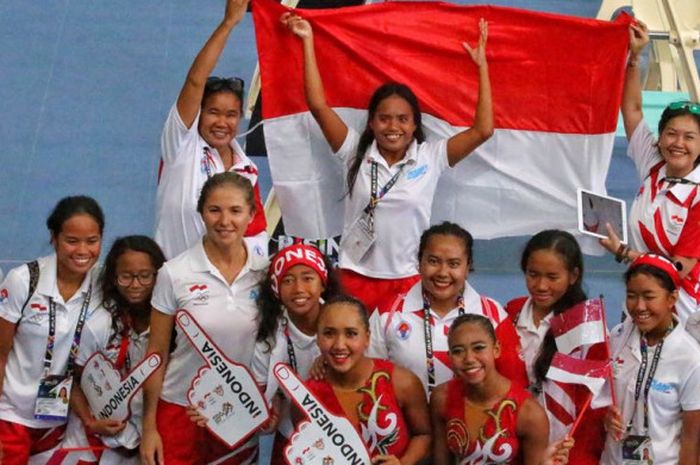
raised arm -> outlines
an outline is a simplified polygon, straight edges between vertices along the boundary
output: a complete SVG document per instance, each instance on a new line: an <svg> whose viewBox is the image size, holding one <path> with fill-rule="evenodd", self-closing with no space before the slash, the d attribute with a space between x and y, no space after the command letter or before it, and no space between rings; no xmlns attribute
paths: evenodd
<svg viewBox="0 0 700 465"><path fill-rule="evenodd" d="M162 442L156 423L156 415L158 400L160 396L165 370L168 363L169 351L174 323L174 316L162 313L154 308L151 312L150 333L147 354L156 353L160 355L162 360L161 365L145 383L143 389L144 398L143 405L143 430L140 450L141 460L144 465L164 465Z"/></svg>
<svg viewBox="0 0 700 465"><path fill-rule="evenodd" d="M488 32L488 23L482 17L479 24L480 36L476 48L472 48L466 42L462 44L478 68L479 78L479 91L474 123L472 127L453 136L447 141L447 152L449 165L453 166L466 157L476 148L492 136L494 128L491 87L485 50Z"/></svg>
<svg viewBox="0 0 700 465"><path fill-rule="evenodd" d="M640 61L640 57L641 53L649 41L647 26L643 23L638 21L629 25L630 45L630 55L626 70L621 107L622 116L627 139L630 140L633 133L643 117L642 104Z"/></svg>
<svg viewBox="0 0 700 465"><path fill-rule="evenodd" d="M178 112L184 124L189 128L193 123L200 109L206 82L216 65L231 32L244 16L249 0L227 0L224 19L215 30L200 51L192 64L178 98L177 103Z"/></svg>
<svg viewBox="0 0 700 465"><path fill-rule="evenodd" d="M282 23L286 25L288 29L302 40L304 60L304 85L306 101L310 111L320 127L333 152L339 150L347 135L348 127L334 110L327 104L322 81L316 60L312 27L308 21L292 13L288 12L281 16Z"/></svg>

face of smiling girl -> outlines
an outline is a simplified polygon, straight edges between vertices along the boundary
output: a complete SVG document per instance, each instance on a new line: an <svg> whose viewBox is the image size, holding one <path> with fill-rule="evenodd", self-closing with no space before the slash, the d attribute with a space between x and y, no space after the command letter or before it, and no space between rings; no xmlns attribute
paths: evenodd
<svg viewBox="0 0 700 465"><path fill-rule="evenodd" d="M351 303L340 302L327 305L321 313L318 323L317 343L324 359L331 370L339 374L346 374L352 370L360 360L364 359L364 353L369 345L369 331L366 321L361 317L359 309Z"/></svg>
<svg viewBox="0 0 700 465"><path fill-rule="evenodd" d="M500 356L500 349L496 342L488 332L477 323L464 323L451 331L448 340L450 360L456 377L462 379L464 383L473 385L483 383L489 374L495 370L495 360Z"/></svg>

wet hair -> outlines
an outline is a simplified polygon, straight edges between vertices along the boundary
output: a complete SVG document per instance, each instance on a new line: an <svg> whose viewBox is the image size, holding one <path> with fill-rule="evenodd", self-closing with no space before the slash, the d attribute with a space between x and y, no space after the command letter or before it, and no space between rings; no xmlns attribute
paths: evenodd
<svg viewBox="0 0 700 465"><path fill-rule="evenodd" d="M208 179L204 184L200 193L197 204L197 212L203 214L204 205L212 192L219 187L230 186L238 189L243 192L246 202L250 208L253 215L256 209L253 186L248 179L234 172L224 172L215 174Z"/></svg>
<svg viewBox="0 0 700 465"><path fill-rule="evenodd" d="M258 308L258 329L256 339L259 342L265 342L268 346L268 350L273 348L270 342L276 332L283 314L283 304L280 298L278 298L272 290L271 277L268 275L262 283L256 303ZM320 294L325 303L337 295L342 294L342 289L339 278L336 271L332 267L332 262L327 256L323 255L324 264L329 272L324 291Z"/></svg>
<svg viewBox="0 0 700 465"><path fill-rule="evenodd" d="M380 103L387 98L393 96L397 96L403 99L408 103L412 110L413 116L413 121L416 127L414 137L418 143L422 143L425 139L422 123L422 116L417 98L413 91L407 85L394 82L390 82L384 84L377 88L371 97L368 106L368 113L366 126L360 137L356 153L349 167L346 180L348 191L348 195L352 195L353 188L362 162L368 149L374 140L374 134L370 126L372 120Z"/></svg>
<svg viewBox="0 0 700 465"><path fill-rule="evenodd" d="M700 131L700 115L690 111L690 109L684 106L680 108L673 109L667 106L662 113L658 123L658 130L659 138L672 119L682 116L689 116L693 118ZM700 155L695 160L694 167L697 167L700 163ZM687 103L691 104L694 102L689 102Z"/></svg>
<svg viewBox="0 0 700 465"><path fill-rule="evenodd" d="M643 264L631 267L624 273L624 281L626 286L632 278L641 274L649 276L655 279L661 287L671 293L678 289L677 288L669 274L657 267L647 264Z"/></svg>
<svg viewBox="0 0 700 465"><path fill-rule="evenodd" d="M369 321L369 315L364 303L355 297L345 294L337 294L326 301L321 307L319 314L319 322L322 314L332 305L341 304L349 305L355 307L365 329L368 331L370 326Z"/></svg>
<svg viewBox="0 0 700 465"><path fill-rule="evenodd" d="M426 247L431 237L438 235L443 235L455 237L462 241L467 257L467 263L470 270L472 270L473 260L473 245L474 241L472 235L458 224L445 221L437 225L433 225L422 233L419 244L418 255L418 261L420 262Z"/></svg>
<svg viewBox="0 0 700 465"><path fill-rule="evenodd" d="M88 196L80 195L78 196L71 196L62 198L56 205L46 220L46 225L51 234L54 239L62 230L64 223L74 216L82 214L90 216L98 224L100 235L103 234L105 223L104 215L102 210L96 200Z"/></svg>
<svg viewBox="0 0 700 465"><path fill-rule="evenodd" d="M244 82L241 78L236 77L230 78L223 78L214 76L210 76L206 82L201 102L201 106L204 107L208 99L216 94L225 93L229 93L235 96L239 100L241 114L243 110Z"/></svg>
<svg viewBox="0 0 700 465"><path fill-rule="evenodd" d="M489 318L482 315L474 314L464 314L459 316L454 320L449 329L448 338L449 339L459 327L465 324L473 324L478 326L486 332L494 344L497 343L497 339L494 327Z"/></svg>
<svg viewBox="0 0 700 465"><path fill-rule="evenodd" d="M105 263L100 276L100 285L102 292L102 305L112 315L112 334L110 340L120 332L120 322L122 315L129 311L129 307L137 307L141 310L146 311L150 308L150 295L143 303L136 305L130 304L120 293L117 284L117 260L127 252L131 251L144 253L149 256L151 264L156 271L160 269L165 261L165 256L156 242L147 236L139 235L134 235L116 238L105 259Z"/></svg>
<svg viewBox="0 0 700 465"><path fill-rule="evenodd" d="M541 250L549 250L557 254L562 260L568 272L573 273L578 269L578 275L576 281L570 285L562 297L552 305L551 313L557 315L588 298L582 287L584 269L583 256L579 245L573 235L565 231L559 230L545 230L538 233L531 238L524 248L521 259L521 268L523 273L527 273L527 264L531 255L535 252ZM539 384L544 380L554 355L557 350L553 334L550 329L545 336L539 353L534 362L534 373Z"/></svg>

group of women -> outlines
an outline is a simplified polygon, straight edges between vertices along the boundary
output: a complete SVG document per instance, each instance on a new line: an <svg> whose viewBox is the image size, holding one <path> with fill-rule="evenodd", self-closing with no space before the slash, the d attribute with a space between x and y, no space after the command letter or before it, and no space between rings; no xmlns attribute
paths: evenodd
<svg viewBox="0 0 700 465"><path fill-rule="evenodd" d="M478 45L465 45L465 71L480 75L474 126L443 141L424 141L418 102L408 85L392 83L379 87L370 100L365 131L357 135L326 102L315 58L312 24L290 12L280 22L299 38L304 51L305 92L309 108L344 169L348 189L339 270L315 247L299 243L281 250L268 260L256 168L234 140L242 110L242 80L209 77L230 33L245 13L248 0L228 0L225 16L195 60L163 130L163 160L156 241L139 235L117 239L98 268L105 220L99 205L88 196L62 198L46 221L55 253L9 271L0 287L0 442L4 464L44 463L57 447L70 451L66 464L250 464L258 460L257 434L231 450L206 428L207 421L188 400L188 389L203 360L174 321L177 309L186 309L227 357L249 368L271 406L271 419L264 429L275 434L272 462L285 463L284 450L302 414L283 396L271 369L278 361L289 364L333 413L347 418L367 444L372 463L391 464L597 464L698 464L700 457L700 347L692 335L697 319L700 242L695 239L699 216L700 105L690 102L671 103L661 118L658 143L642 119L639 57L649 38L643 23L630 25L630 54L621 111L642 186L631 211L632 246L623 245L613 233L600 243L630 266L625 274L627 319L610 333L609 355L613 365L614 406L587 410L572 438L551 436L545 402L547 374L558 347L549 325L552 317L585 300L583 256L574 236L562 230L542 230L528 241L520 261L529 295L501 305L495 299L480 295L467 281L473 266L472 237L462 226L447 222L430 227L429 211L439 174L468 155L494 132L486 48L488 23L481 21ZM148 353L158 353L163 363L145 385L126 422L96 418L81 388L83 368L99 351L124 375ZM418 182L406 178L404 168L417 161L431 168ZM583 388L571 391L577 404L588 395Z"/></svg>

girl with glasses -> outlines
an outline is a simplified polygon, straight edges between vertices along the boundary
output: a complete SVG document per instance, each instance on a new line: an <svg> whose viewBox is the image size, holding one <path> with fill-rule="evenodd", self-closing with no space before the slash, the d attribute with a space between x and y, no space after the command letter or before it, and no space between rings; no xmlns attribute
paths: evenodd
<svg viewBox="0 0 700 465"><path fill-rule="evenodd" d="M227 42L231 32L244 16L249 0L227 0L224 18L200 51L191 66L177 100L167 118L161 137L161 166L157 194L156 223L155 238L169 260L193 246L205 232L205 227L196 209L196 203L200 190L207 179L217 173L233 171L250 180L255 192L256 214L245 235L262 254L267 255L267 245L266 222L258 185L258 170L235 139L240 121L243 117L243 81L238 78L219 78L210 76Z"/></svg>
<svg viewBox="0 0 700 465"><path fill-rule="evenodd" d="M700 105L693 102L676 102L669 105L664 111L658 124L658 141L644 119L642 108L640 61L641 53L649 41L649 35L645 24L638 22L630 25L630 55L627 68L621 108L625 130L629 143L628 154L634 162L642 183L630 210L629 221L631 241L630 245L622 244L612 230L608 229L608 238L600 241L602 245L615 256L617 261L630 262L644 252L651 252L667 256L680 265L681 284L676 308L681 324L700 337L700 316L697 312L700 305L700 195L698 187L700 180Z"/></svg>
<svg viewBox="0 0 700 465"><path fill-rule="evenodd" d="M281 19L291 32L301 39L304 55L304 83L307 104L335 156L342 162L347 188L343 231L339 262L342 283L345 291L360 298L371 312L378 308L389 308L397 296L406 292L418 281L416 255L419 236L429 225L430 210L439 179L442 173L466 157L491 136L494 129L490 84L486 55L487 23L481 19L478 45L474 48L462 43L466 51L464 63L465 71L474 72L470 62L474 64L479 77L478 101L472 127L446 139L425 142L421 113L416 96L406 84L388 83L376 89L369 102L366 127L361 135L349 126L326 101L323 85L316 61L312 26L307 20L288 12Z"/></svg>
<svg viewBox="0 0 700 465"><path fill-rule="evenodd" d="M66 439L61 446L68 448L91 446L107 446L106 451L75 453L70 456L72 460L81 459L80 464L138 464L138 447L141 435L142 399L140 392L131 404L131 417L125 422L96 419L89 407L80 385L83 368L93 354L100 352L115 365L123 377L145 357L149 334L150 302L157 272L165 260L162 251L153 240L145 236L126 236L116 240L107 255L100 280L103 298L101 306L86 325L77 360L74 394L71 400L72 413L68 425Z"/></svg>
<svg viewBox="0 0 700 465"><path fill-rule="evenodd" d="M64 434L68 411L68 402L75 394L75 385L72 381L76 363L76 355L86 324L101 301L96 263L99 257L105 220L101 208L94 199L84 196L63 198L55 207L46 222L55 253L10 270L0 286L0 450L4 455L2 463L6 465L26 465L31 456L50 451L58 444ZM37 461L45 463L48 458L42 455Z"/></svg>

